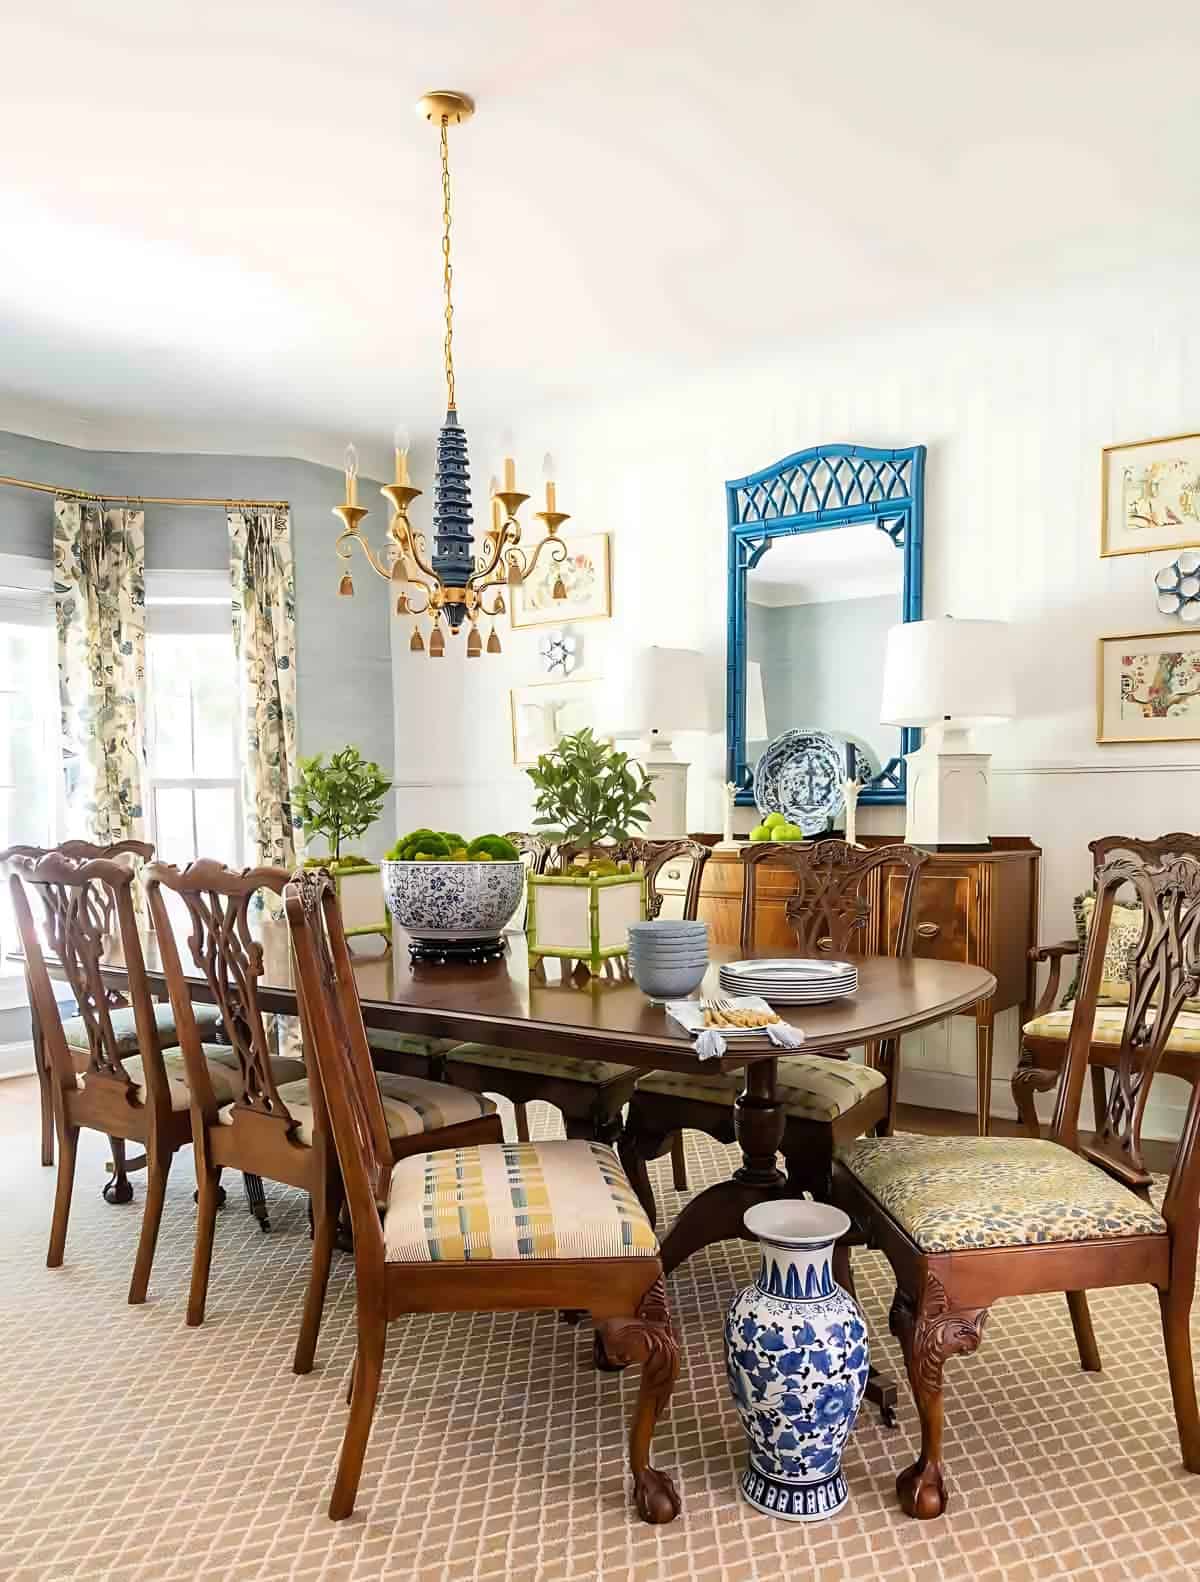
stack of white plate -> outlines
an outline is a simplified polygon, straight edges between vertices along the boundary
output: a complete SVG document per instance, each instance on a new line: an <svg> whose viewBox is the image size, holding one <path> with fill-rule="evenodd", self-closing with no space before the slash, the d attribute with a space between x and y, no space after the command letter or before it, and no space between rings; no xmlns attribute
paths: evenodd
<svg viewBox="0 0 1200 1582"><path fill-rule="evenodd" d="M773 1004L812 1004L825 1002L853 994L858 986L857 969L851 962L817 959L780 958L743 960L721 965L719 972L720 985L723 990L738 996L758 995Z"/></svg>

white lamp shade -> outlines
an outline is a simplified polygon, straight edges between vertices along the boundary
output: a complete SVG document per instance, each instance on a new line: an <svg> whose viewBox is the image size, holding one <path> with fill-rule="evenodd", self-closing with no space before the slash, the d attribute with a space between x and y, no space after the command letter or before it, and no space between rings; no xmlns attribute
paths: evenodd
<svg viewBox="0 0 1200 1582"><path fill-rule="evenodd" d="M746 676L746 705L745 738L747 742L767 740L768 733L761 663L748 660Z"/></svg>
<svg viewBox="0 0 1200 1582"><path fill-rule="evenodd" d="M880 722L893 725L925 726L952 721L957 725L1011 718L1016 712L1011 626L1004 621L962 620L948 618L904 623L888 629Z"/></svg>
<svg viewBox="0 0 1200 1582"><path fill-rule="evenodd" d="M629 673L623 697L617 707L621 716L618 734L657 735L667 737L679 732L709 730L709 714L703 655L699 651L648 646L636 655Z"/></svg>

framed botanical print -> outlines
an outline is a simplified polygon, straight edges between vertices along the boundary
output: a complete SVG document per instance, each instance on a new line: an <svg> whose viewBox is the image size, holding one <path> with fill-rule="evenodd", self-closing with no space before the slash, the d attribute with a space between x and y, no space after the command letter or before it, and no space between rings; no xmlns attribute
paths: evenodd
<svg viewBox="0 0 1200 1582"><path fill-rule="evenodd" d="M596 729L601 693L600 679L556 679L510 689L514 765L521 767L533 764L541 754L552 750L563 736L588 727Z"/></svg>
<svg viewBox="0 0 1200 1582"><path fill-rule="evenodd" d="M564 560L554 560L547 551L541 555L532 573L511 592L511 620L514 628L561 625L584 620L608 618L611 614L611 588L609 535L604 532L561 539L567 554ZM555 589L560 586L561 597L555 598Z"/></svg>
<svg viewBox="0 0 1200 1582"><path fill-rule="evenodd" d="M1200 741L1200 633L1180 629L1100 638L1098 649L1097 704L1097 742L1102 743Z"/></svg>
<svg viewBox="0 0 1200 1582"><path fill-rule="evenodd" d="M1106 448L1102 453L1102 557L1162 551L1200 545L1200 434L1174 436Z"/></svg>

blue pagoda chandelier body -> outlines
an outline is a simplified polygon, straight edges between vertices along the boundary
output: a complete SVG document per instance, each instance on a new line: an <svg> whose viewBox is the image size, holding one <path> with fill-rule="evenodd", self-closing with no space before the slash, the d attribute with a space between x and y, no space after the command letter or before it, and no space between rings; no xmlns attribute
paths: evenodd
<svg viewBox="0 0 1200 1582"><path fill-rule="evenodd" d="M474 112L473 100L459 92L439 91L424 95L417 111L440 128L443 216L444 365L448 409L437 439L432 513L433 555L428 555L425 535L411 528L407 510L422 491L410 485L407 432L396 430L394 481L380 489L392 511L384 548L377 556L359 529L368 511L358 503L358 459L353 444L347 448L345 501L333 509L344 525L334 547L341 561L348 562L357 543L376 573L397 584L396 614L414 618L410 649L421 652L426 647L419 617L429 618L428 652L432 658L445 654L445 631L454 637L466 627L465 655L475 657L485 650L479 627L481 619L492 623L485 649L491 654L502 651L494 620L507 611L504 590L522 584L545 554L552 562L564 562L567 551L557 532L568 515L558 511L550 457L546 459L545 509L536 514L546 533L528 555L522 548L517 512L530 496L517 490L513 458L505 458L503 487L491 486L491 523L478 550L474 537L467 436L458 419L453 361L453 321L448 126L467 120ZM338 589L343 596L354 595L353 577L347 564ZM556 577L552 593L556 599L567 597L561 579Z"/></svg>

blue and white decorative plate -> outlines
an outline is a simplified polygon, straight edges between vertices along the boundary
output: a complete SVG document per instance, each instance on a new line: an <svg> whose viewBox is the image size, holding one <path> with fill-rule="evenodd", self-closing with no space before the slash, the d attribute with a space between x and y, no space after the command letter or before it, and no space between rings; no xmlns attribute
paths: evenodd
<svg viewBox="0 0 1200 1582"><path fill-rule="evenodd" d="M842 783L845 777L845 753L829 733L817 731L791 730L776 738L761 755L755 768L753 792L757 806L764 813L777 812L796 824L808 835L820 834L844 805Z"/></svg>

